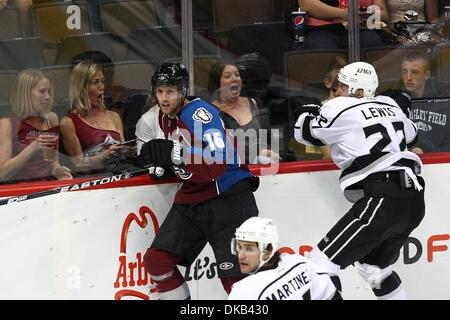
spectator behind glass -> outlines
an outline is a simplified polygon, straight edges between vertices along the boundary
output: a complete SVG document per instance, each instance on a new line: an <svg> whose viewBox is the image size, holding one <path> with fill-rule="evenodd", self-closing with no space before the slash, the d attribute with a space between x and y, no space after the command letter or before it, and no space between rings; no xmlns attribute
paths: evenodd
<svg viewBox="0 0 450 320"><path fill-rule="evenodd" d="M337 56L336 57L336 58L330 62L327 69L327 73L324 78L323 82L325 87L329 90L329 94L327 98L321 102L322 105L326 103L328 101L334 98L339 96L339 94L337 90L338 85L338 81L336 80L337 76L339 73L340 69L346 65L347 63L345 59L341 57Z"/></svg>
<svg viewBox="0 0 450 320"><path fill-rule="evenodd" d="M430 103L425 104L413 104L410 117L417 125L419 132L419 136L417 144L411 151L417 154L428 152L443 152L450 151L449 130L445 120L450 117L450 109L446 108ZM404 57L402 64L402 90L409 92L413 99L446 97L447 95L445 91L442 87L436 80L431 78L430 64L427 55L420 51L414 51Z"/></svg>
<svg viewBox="0 0 450 320"><path fill-rule="evenodd" d="M261 126L259 120L259 114L257 102L254 98L241 97L242 81L238 67L234 63L222 62L218 62L212 67L208 83L208 90L213 93L212 104L221 110L220 116L224 122L227 129L242 129L245 135L245 144L244 149L239 144L243 137L237 132L235 132L240 156L245 156L244 163L265 163L276 162L280 160L279 155L271 149L267 143L267 138L261 137Z"/></svg>
<svg viewBox="0 0 450 320"><path fill-rule="evenodd" d="M124 88L112 88L113 80L113 68L109 68L109 72L105 72L105 66L113 62L111 58L103 52L98 50L89 50L81 53L73 57L71 63L72 68L82 61L87 61L98 65L104 70L105 84L107 84L104 89L105 93L104 97L105 101L104 102L108 107L113 100L114 102L117 97L113 94L116 90L122 92Z"/></svg>
<svg viewBox="0 0 450 320"><path fill-rule="evenodd" d="M415 10L419 15L418 20L422 21L426 21L430 23L434 23L438 21L438 0L380 0L385 2L389 16L388 24L391 28L396 21L405 21L405 12L409 10Z"/></svg>
<svg viewBox="0 0 450 320"><path fill-rule="evenodd" d="M46 133L59 135L59 121L57 115L51 111L53 100L53 87L50 77L38 70L26 69L19 73L13 86L11 94L11 112L9 117L0 119L0 180L19 181L34 181L55 179L62 180L73 179L69 169L60 165L58 159L54 161L43 161L43 150L54 146L54 141L52 137L42 135Z"/></svg>
<svg viewBox="0 0 450 320"><path fill-rule="evenodd" d="M304 49L330 50L347 48L348 44L348 33L343 24L348 20L348 0L297 0L301 10L307 12L307 18L306 23L307 27L307 31L304 44ZM367 47L380 46L384 44L381 31L373 29L360 29L360 39L361 47ZM384 0L359 0L359 8L368 7L371 5L375 5L379 7L382 21L388 21L388 14Z"/></svg>
<svg viewBox="0 0 450 320"><path fill-rule="evenodd" d="M338 56L332 61L331 61L327 69L327 73L324 78L323 82L325 87L327 88L329 93L327 98L322 101L321 103L323 106L326 102L339 96L337 76L341 68L345 66L347 63L344 58ZM329 146L320 146L318 147L305 145L305 152L321 152L324 160L330 160L331 158L330 150Z"/></svg>
<svg viewBox="0 0 450 320"><path fill-rule="evenodd" d="M65 150L69 156L73 157L73 161L78 171L83 171L104 168L106 164L121 157L125 147L117 145L124 141L123 126L120 118L117 113L107 110L104 104L104 83L105 79L101 67L93 63L82 61L73 68L70 78L69 91L71 110L61 121L61 130Z"/></svg>
<svg viewBox="0 0 450 320"><path fill-rule="evenodd" d="M436 80L431 78L430 64L427 55L420 51L414 51L405 56L403 60L401 69L402 77L402 88L410 93L413 98L433 98L446 96L445 90L442 87Z"/></svg>

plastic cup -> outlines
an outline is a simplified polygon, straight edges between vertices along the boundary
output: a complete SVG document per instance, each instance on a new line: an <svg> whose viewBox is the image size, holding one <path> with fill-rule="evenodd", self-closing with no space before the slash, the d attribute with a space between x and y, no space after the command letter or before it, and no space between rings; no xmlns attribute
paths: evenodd
<svg viewBox="0 0 450 320"><path fill-rule="evenodd" d="M300 11L296 12L291 12L292 29L293 31L294 42L299 43L303 43L305 39L306 23L306 12Z"/></svg>
<svg viewBox="0 0 450 320"><path fill-rule="evenodd" d="M41 136L44 136L49 143L49 145L51 141L51 145L48 146L43 148L43 160L46 161L56 161L57 159L58 150L59 142L59 133L47 132L46 133L42 133Z"/></svg>

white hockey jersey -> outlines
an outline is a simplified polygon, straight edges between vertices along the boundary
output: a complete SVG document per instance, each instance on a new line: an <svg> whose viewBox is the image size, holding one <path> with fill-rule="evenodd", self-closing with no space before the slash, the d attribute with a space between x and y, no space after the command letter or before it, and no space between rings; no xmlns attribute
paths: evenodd
<svg viewBox="0 0 450 320"><path fill-rule="evenodd" d="M394 100L386 96L378 96L373 98L338 97L327 102L320 110L320 115L316 117L306 113L300 115L295 125L294 134L297 141L304 144L313 145L330 145L332 161L343 171L340 178L340 184L345 196L349 201L354 202L362 197L362 189L348 188L362 180L370 174L381 171L390 171L404 169L414 182L417 188L421 189L415 174L420 174L422 164L419 157L406 149L417 142L417 129L414 123L408 119Z"/></svg>
<svg viewBox="0 0 450 320"><path fill-rule="evenodd" d="M157 104L149 110L143 114L137 123L135 132L137 139L137 154L139 154L143 144L151 140L156 139L165 139L164 133L160 127L159 120L159 114L160 108Z"/></svg>
<svg viewBox="0 0 450 320"><path fill-rule="evenodd" d="M243 279L233 284L232 290L227 298L230 300L331 300L337 291L329 276L324 272L315 264L306 258L300 255L283 253L280 257L280 261L277 268L258 272Z"/></svg>

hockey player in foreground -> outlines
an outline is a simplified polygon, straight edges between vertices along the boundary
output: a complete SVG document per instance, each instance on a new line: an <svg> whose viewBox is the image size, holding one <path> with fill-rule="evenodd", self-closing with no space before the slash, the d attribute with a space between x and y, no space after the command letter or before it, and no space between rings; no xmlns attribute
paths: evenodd
<svg viewBox="0 0 450 320"><path fill-rule="evenodd" d="M230 253L230 242L237 226L247 219L259 214L252 191L256 190L259 179L240 166L236 150L226 135L218 110L203 100L193 97L186 97L188 89L189 77L185 66L179 63L163 63L155 72L152 78L152 93L160 108L157 125L164 135L165 139L153 139L143 145L139 157L141 165L148 167L152 177L157 178L164 175L165 171L172 171L182 183L176 194L174 203L144 257L144 265L154 284L160 299L190 299L190 294L188 286L176 265L188 266L192 264L208 241L214 252L217 264L218 275L227 293L231 290L231 285L242 278L236 257Z"/></svg>
<svg viewBox="0 0 450 320"><path fill-rule="evenodd" d="M240 227L236 229L235 237L232 241L232 251L238 258L241 272L250 275L234 284L228 299L233 300L333 300L340 300L341 296L328 275L305 257L299 255L281 254L277 251L279 239L277 227L270 218L252 217L244 222Z"/></svg>
<svg viewBox="0 0 450 320"><path fill-rule="evenodd" d="M408 110L402 110L392 98L385 96L373 96L378 86L378 77L372 65L362 62L355 62L342 68L338 76L340 96L326 103L320 109L304 108L295 125L295 137L298 142L317 146L330 145L332 161L342 170L340 178L340 185L346 199L353 203L352 207L331 229L312 251L309 258L335 275L334 279L340 287L338 272L353 263L361 276L370 284L375 295L380 299L406 299L399 275L390 267L399 257L399 251L412 231L419 225L424 216L424 181L420 175L422 164L418 156L407 150L417 141L417 129L407 116Z"/></svg>

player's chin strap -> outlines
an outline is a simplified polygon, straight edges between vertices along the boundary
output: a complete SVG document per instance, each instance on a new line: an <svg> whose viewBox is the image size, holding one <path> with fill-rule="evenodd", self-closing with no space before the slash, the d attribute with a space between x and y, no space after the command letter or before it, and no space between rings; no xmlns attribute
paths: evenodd
<svg viewBox="0 0 450 320"><path fill-rule="evenodd" d="M249 272L248 274L255 274L272 258L275 253L276 252L272 251L269 257L265 260L263 260L263 256L266 251L261 252L261 253L259 258L260 262L258 266L253 272Z"/></svg>

